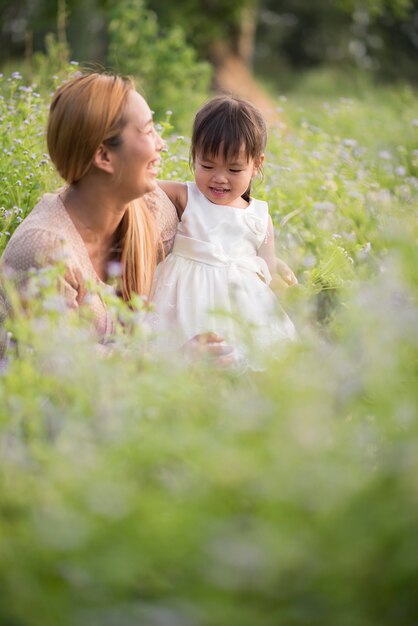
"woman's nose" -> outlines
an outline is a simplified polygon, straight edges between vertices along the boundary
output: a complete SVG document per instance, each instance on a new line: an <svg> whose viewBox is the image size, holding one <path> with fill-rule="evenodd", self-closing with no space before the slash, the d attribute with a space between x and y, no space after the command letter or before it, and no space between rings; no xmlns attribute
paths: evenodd
<svg viewBox="0 0 418 626"><path fill-rule="evenodd" d="M156 151L160 152L161 151L163 150L165 146L165 142L164 141L158 133L159 132L155 131L155 135Z"/></svg>

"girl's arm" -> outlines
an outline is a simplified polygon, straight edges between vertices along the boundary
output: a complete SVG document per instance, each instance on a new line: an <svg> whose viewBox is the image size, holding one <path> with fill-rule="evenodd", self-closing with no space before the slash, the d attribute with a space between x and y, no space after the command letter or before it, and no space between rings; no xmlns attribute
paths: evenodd
<svg viewBox="0 0 418 626"><path fill-rule="evenodd" d="M268 226L265 239L258 250L257 255L261 257L265 260L272 275L278 273L281 278L287 285L291 286L298 283L296 276L288 265L282 260L276 257L274 241L274 229L270 214L268 217Z"/></svg>
<svg viewBox="0 0 418 626"><path fill-rule="evenodd" d="M296 276L290 267L284 261L277 257L276 258L276 270L281 278L287 285L292 286L298 284L298 280L297 280Z"/></svg>
<svg viewBox="0 0 418 626"><path fill-rule="evenodd" d="M187 187L186 183L177 182L171 181L166 181L158 180L157 182L159 186L167 195L176 208L177 212L179 218L181 218L183 212L186 206L187 202Z"/></svg>
<svg viewBox="0 0 418 626"><path fill-rule="evenodd" d="M270 214L268 217L268 223L266 235L264 240L257 252L257 255L264 259L266 262L269 270L272 275L274 275L276 271L276 256L275 251L274 230L272 220Z"/></svg>

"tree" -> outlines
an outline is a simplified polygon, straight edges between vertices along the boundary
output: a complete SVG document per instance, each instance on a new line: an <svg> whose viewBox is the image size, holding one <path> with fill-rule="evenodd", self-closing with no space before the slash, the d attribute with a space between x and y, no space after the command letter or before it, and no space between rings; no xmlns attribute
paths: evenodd
<svg viewBox="0 0 418 626"><path fill-rule="evenodd" d="M162 26L167 28L173 23L181 25L188 42L196 48L200 56L210 61L214 68L213 88L223 91L230 92L253 101L263 112L267 118L273 118L275 114L275 106L263 88L255 81L252 70L255 37L259 0L184 0L180 3L174 3L170 0L148 0L148 4L157 14Z"/></svg>
<svg viewBox="0 0 418 626"><path fill-rule="evenodd" d="M418 0L316 0L314 4L309 0L296 0L291 4L286 0L261 0L257 38L263 44L258 48L257 68L264 71L271 76L273 67L277 76L287 73L291 77L304 69L326 65L341 67L361 67L377 76L389 79L406 78L416 80L416 65L418 58Z"/></svg>
<svg viewBox="0 0 418 626"><path fill-rule="evenodd" d="M168 107L174 111L174 121L177 125L189 120L191 108L197 108L207 96L210 78L210 67L208 63L198 60L195 49L186 42L181 25L176 25L162 29L156 14L147 8L144 0L112 0L107 14L109 42L107 60L111 68L121 73L135 76L140 87L159 119L163 117Z"/></svg>

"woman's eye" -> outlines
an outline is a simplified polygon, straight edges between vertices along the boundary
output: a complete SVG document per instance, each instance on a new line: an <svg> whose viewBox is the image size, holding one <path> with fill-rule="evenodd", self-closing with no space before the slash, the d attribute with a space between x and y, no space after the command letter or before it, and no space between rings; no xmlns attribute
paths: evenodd
<svg viewBox="0 0 418 626"><path fill-rule="evenodd" d="M154 124L150 122L149 124L142 128L141 132L148 135L151 135L156 132Z"/></svg>

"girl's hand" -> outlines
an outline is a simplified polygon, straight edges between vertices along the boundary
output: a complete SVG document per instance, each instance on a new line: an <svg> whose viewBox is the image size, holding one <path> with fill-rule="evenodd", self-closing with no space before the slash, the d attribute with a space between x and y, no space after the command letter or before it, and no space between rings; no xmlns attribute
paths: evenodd
<svg viewBox="0 0 418 626"><path fill-rule="evenodd" d="M276 257L276 272L280 277L288 286L292 286L298 284L298 281L294 273L288 265L282 260Z"/></svg>
<svg viewBox="0 0 418 626"><path fill-rule="evenodd" d="M234 349L224 341L222 337L217 334L212 332L208 332L197 335L188 341L186 343L184 347L186 352L190 359L194 361L207 357L213 358L216 364L225 367L233 366L236 364L236 360L234 356Z"/></svg>

